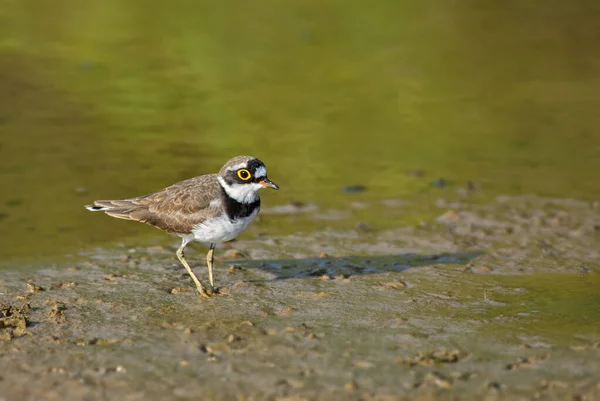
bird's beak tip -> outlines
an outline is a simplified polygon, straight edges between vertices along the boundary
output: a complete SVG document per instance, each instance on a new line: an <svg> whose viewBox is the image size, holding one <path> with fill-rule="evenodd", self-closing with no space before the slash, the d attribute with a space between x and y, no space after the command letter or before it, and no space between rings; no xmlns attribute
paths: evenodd
<svg viewBox="0 0 600 401"><path fill-rule="evenodd" d="M259 182L263 187L278 190L279 188L279 186L268 179L266 178Z"/></svg>

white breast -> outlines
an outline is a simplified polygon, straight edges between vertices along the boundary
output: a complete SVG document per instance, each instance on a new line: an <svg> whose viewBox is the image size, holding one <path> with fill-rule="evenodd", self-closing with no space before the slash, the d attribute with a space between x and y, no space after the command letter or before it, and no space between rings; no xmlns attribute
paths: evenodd
<svg viewBox="0 0 600 401"><path fill-rule="evenodd" d="M259 211L258 207L252 214L247 217L230 220L225 213L224 213L218 217L209 219L195 226L192 231L195 240L206 243L217 243L231 240L236 237L245 230L248 226L256 217Z"/></svg>

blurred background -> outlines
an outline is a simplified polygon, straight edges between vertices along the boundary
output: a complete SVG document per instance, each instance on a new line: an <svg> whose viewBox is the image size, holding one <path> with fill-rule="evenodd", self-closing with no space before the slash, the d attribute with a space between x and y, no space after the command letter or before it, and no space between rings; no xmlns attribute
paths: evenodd
<svg viewBox="0 0 600 401"><path fill-rule="evenodd" d="M452 186L472 181L489 197L501 194L526 194L596 200L600 194L600 2L592 0L560 1L556 0L452 1L381 0L370 2L349 0L223 1L58 0L50 1L2 0L0 8L0 261L30 255L57 255L143 233L161 236L150 228L86 212L82 206L95 199L122 198L146 194L188 177L217 171L229 157L251 153L268 164L269 175L283 190L263 194L264 205L279 205L295 200L337 208L350 198L340 189L347 185L364 185L366 190L352 199L406 198L438 189L431 182L442 177ZM265 227L275 232L311 230L271 217Z"/></svg>

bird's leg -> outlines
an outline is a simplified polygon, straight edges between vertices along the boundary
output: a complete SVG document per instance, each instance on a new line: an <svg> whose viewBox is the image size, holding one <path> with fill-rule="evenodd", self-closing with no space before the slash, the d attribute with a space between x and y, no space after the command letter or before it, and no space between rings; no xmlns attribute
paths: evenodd
<svg viewBox="0 0 600 401"><path fill-rule="evenodd" d="M215 244L211 242L210 247L206 258L209 276L209 280L212 288L214 292L219 292L215 289L214 284L213 264L214 258L214 250Z"/></svg>
<svg viewBox="0 0 600 401"><path fill-rule="evenodd" d="M203 284L195 275L185 259L184 254L184 249L187 244L187 241L183 240L182 244L177 250L176 254L178 258L185 268L197 287L197 291L204 297L208 297L210 296L207 291L205 286Z"/></svg>

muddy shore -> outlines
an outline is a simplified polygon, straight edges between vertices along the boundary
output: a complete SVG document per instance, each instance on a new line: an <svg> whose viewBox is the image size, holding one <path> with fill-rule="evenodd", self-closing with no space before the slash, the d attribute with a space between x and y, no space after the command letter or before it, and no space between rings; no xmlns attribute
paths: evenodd
<svg viewBox="0 0 600 401"><path fill-rule="evenodd" d="M197 297L189 278L174 257L175 240L158 236L152 243L132 248L130 244L94 249L55 265L4 266L0 279L0 400L81 400L104 399L134 400L189 399L216 400L308 400L485 399L597 399L600 395L600 207L589 202L531 197L500 197L488 203L436 202L437 217L415 224L382 230L363 224L349 230L326 230L282 236L260 235L244 238L217 250L216 279L222 295L207 300ZM265 215L344 218L346 211L323 211L316 207L294 205L263 210ZM207 276L202 264L205 249L197 244L188 256L200 277ZM401 203L389 200L359 205L393 215Z"/></svg>

